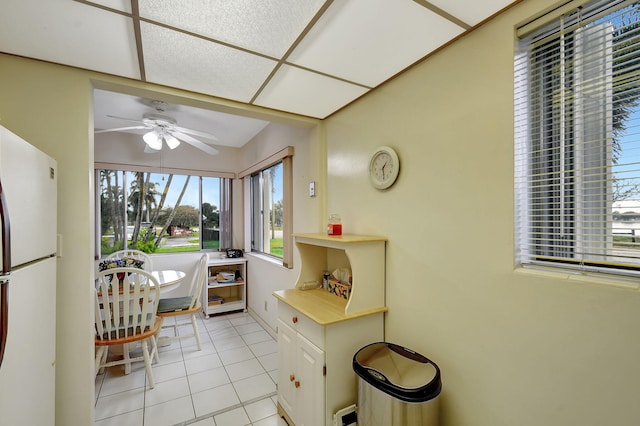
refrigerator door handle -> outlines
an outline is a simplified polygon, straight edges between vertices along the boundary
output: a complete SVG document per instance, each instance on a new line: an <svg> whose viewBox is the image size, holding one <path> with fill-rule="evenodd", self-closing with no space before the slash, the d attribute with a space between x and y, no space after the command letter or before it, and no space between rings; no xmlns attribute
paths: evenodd
<svg viewBox="0 0 640 426"><path fill-rule="evenodd" d="M2 235L1 234L2 256L2 269L0 272L1 275L6 275L10 273L11 267L11 248L10 225L5 195L2 187L2 183L0 179L0 224Z"/></svg>
<svg viewBox="0 0 640 426"><path fill-rule="evenodd" d="M2 269L0 275L0 366L1 366L5 350L8 332L8 291L9 277L11 266L11 255L10 228L8 212L4 192L0 180L0 226L2 234L0 237L2 250Z"/></svg>

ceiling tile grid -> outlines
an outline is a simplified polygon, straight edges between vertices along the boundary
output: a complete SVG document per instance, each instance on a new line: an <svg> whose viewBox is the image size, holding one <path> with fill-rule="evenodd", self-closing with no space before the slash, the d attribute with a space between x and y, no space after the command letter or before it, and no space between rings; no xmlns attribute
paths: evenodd
<svg viewBox="0 0 640 426"><path fill-rule="evenodd" d="M28 57L155 83L317 118L324 118L406 69L432 52L511 4L510 0L233 0L2 0L0 19L0 52Z"/></svg>
<svg viewBox="0 0 640 426"><path fill-rule="evenodd" d="M464 29L447 20L412 1L382 0L352 0L334 3L313 28L288 59L289 62L371 87L375 87L451 39L462 33Z"/></svg>
<svg viewBox="0 0 640 426"><path fill-rule="evenodd" d="M2 0L0 11L0 52L13 54L136 79L140 79L140 75L133 29L130 18L68 0Z"/></svg>
<svg viewBox="0 0 640 426"><path fill-rule="evenodd" d="M148 81L248 103L276 65L275 61L185 34L143 22L141 26L141 35L144 52L145 72Z"/></svg>
<svg viewBox="0 0 640 426"><path fill-rule="evenodd" d="M366 93L369 89L287 65L282 65L273 78L257 98L254 104L284 111L295 111L299 114L321 118L326 117L344 105Z"/></svg>
<svg viewBox="0 0 640 426"><path fill-rule="evenodd" d="M130 14L132 11L131 4L131 0L93 0L93 3L103 6Z"/></svg>
<svg viewBox="0 0 640 426"><path fill-rule="evenodd" d="M250 0L183 0L179 1L169 0L139 0L140 17L169 25L173 27L226 43L274 58L281 58L317 12L324 2L323 0L264 0L260 1Z"/></svg>
<svg viewBox="0 0 640 426"><path fill-rule="evenodd" d="M445 11L461 20L467 24L473 26L478 24L499 11L511 4L513 0L492 0L472 1L429 0L429 3Z"/></svg>

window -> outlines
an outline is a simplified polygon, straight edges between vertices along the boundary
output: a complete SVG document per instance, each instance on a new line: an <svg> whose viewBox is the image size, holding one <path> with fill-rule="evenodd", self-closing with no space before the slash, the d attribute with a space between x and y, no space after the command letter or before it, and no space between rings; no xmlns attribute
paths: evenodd
<svg viewBox="0 0 640 426"><path fill-rule="evenodd" d="M97 170L98 193L96 197L100 204L96 210L99 214L100 234L100 255L105 255L126 247L138 249L149 253L158 252L177 252L207 250L230 246L229 206L229 179L216 177L181 175L182 174L110 170Z"/></svg>
<svg viewBox="0 0 640 426"><path fill-rule="evenodd" d="M280 260L285 267L292 267L291 219L292 215L292 163L293 147L288 147L244 171L240 174L245 180L245 188L249 196L249 203L248 222L250 226L246 233L250 236L250 243L251 251L268 255Z"/></svg>
<svg viewBox="0 0 640 426"><path fill-rule="evenodd" d="M282 236L283 214L283 164L280 162L268 168L251 175L252 225L251 249L272 255L279 258L283 258L283 240Z"/></svg>
<svg viewBox="0 0 640 426"><path fill-rule="evenodd" d="M518 29L519 45L515 60L515 133L516 263L522 266L546 267L579 273L603 273L618 276L640 276L640 6L631 2L600 1L574 8L565 5L562 16L538 18L547 22L543 26L535 22Z"/></svg>

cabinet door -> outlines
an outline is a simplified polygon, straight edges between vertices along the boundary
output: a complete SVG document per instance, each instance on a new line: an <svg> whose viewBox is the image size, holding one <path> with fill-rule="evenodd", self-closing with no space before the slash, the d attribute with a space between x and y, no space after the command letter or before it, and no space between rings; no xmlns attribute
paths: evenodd
<svg viewBox="0 0 640 426"><path fill-rule="evenodd" d="M296 390L295 383L300 380L296 376L296 332L279 318L278 323L278 401L284 410L293 418L295 418L294 410L296 405L295 402Z"/></svg>
<svg viewBox="0 0 640 426"><path fill-rule="evenodd" d="M296 410L296 417L294 420L297 426L319 426L325 424L324 414L325 412L325 378L324 373L325 357L325 353L298 332L296 341L297 373L296 377L300 384L297 389Z"/></svg>

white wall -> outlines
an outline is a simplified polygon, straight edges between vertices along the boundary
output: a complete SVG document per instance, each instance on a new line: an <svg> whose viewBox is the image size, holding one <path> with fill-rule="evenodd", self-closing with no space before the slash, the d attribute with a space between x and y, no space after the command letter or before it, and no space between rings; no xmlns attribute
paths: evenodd
<svg viewBox="0 0 640 426"><path fill-rule="evenodd" d="M214 156L209 155L183 142L174 150L165 149L155 153L144 153L145 144L140 135L124 133L104 133L95 135L95 162L120 163L159 168L174 168L178 169L229 172L235 173L238 169L240 149L218 146L219 154Z"/></svg>
<svg viewBox="0 0 640 426"><path fill-rule="evenodd" d="M530 426L549 425L638 425L640 410L636 400L640 392L640 338L640 296L637 291L581 280L568 280L563 276L514 271L513 122L513 63L515 26L551 5L552 1L525 1L324 122L327 136L328 211L341 214L345 232L388 236L386 339L406 346L432 358L443 370L442 425ZM367 167L369 157L378 144L396 147L402 163L399 180L390 190L381 193L368 184Z"/></svg>

